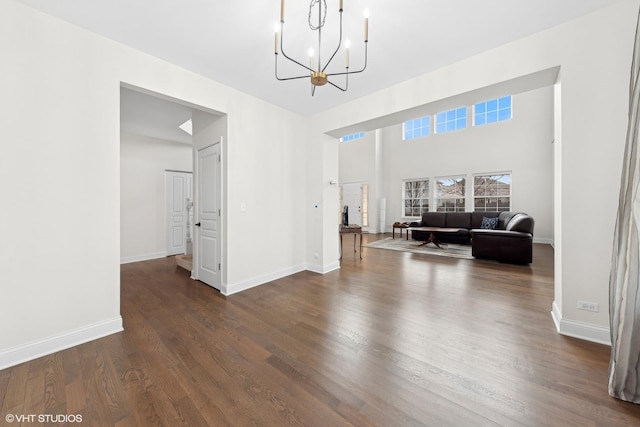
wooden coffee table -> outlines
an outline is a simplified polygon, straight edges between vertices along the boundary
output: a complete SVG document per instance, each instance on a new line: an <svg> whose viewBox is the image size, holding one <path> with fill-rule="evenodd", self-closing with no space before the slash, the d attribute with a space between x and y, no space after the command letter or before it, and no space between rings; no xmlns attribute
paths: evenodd
<svg viewBox="0 0 640 427"><path fill-rule="evenodd" d="M436 247L440 248L442 243L438 241L435 237L434 232L451 233L456 233L464 229L459 228L453 228L431 227L409 227L405 230L407 230L407 235L406 239L409 240L409 232L418 231L422 231L429 232L429 238L419 246L423 246L429 243L433 243Z"/></svg>

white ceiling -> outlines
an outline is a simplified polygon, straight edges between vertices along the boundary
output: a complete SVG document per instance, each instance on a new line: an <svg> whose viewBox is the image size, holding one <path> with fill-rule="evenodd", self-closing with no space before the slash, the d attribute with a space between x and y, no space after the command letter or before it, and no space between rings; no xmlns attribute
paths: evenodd
<svg viewBox="0 0 640 427"><path fill-rule="evenodd" d="M462 59L559 24L614 3L620 0L360 0L344 0L345 37L352 41L351 70L362 64L363 9L370 8L369 43L369 63L366 72L350 77L348 92L342 92L328 85L317 89L315 96L311 97L309 80L278 82L274 76L274 24L279 21L281 0L18 0L23 3L77 25L158 57L302 115L308 115L322 111L393 85ZM307 23L309 0L285 0L285 48L288 54L307 64L307 48L318 45ZM323 33L323 46L327 47L332 44L339 0L327 0L328 9L327 24ZM328 71L343 71L344 55L341 51ZM283 74L298 73L281 62ZM323 59L330 55L323 51Z"/></svg>

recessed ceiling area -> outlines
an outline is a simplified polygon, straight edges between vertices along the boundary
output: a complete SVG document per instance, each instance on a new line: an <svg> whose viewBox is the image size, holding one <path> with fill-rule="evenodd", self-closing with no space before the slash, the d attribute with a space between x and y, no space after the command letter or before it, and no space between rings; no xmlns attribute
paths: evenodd
<svg viewBox="0 0 640 427"><path fill-rule="evenodd" d="M359 68L363 53L363 9L369 8L369 61L367 71L349 78L349 91L342 92L328 85L318 88L312 98L310 82L305 79L279 83L274 77L274 24L279 21L281 0L207 0L170 0L159 2L152 0L125 1L121 0L17 0L25 4L81 27L175 64L226 85L305 116L320 112L370 94L458 61L557 25L615 3L620 0L540 0L536 1L486 0L431 1L419 0L344 0L344 38L352 41L350 60L352 68ZM307 63L307 50L317 43L307 24L309 1L285 0L286 49L289 54ZM336 29L338 0L327 0L327 29L323 33L323 57L327 59L337 44ZM340 53L328 71L343 70L344 56ZM301 70L286 68L283 63L282 74L299 74Z"/></svg>
<svg viewBox="0 0 640 427"><path fill-rule="evenodd" d="M123 87L120 88L121 105L120 118L121 132L153 138L188 144L192 144L192 137L179 127L192 117L192 108L175 102Z"/></svg>

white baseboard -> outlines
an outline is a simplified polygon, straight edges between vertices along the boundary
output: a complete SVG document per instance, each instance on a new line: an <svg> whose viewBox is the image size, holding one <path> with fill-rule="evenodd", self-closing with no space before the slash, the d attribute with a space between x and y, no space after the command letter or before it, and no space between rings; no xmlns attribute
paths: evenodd
<svg viewBox="0 0 640 427"><path fill-rule="evenodd" d="M547 244L553 246L554 242L553 243L553 239L549 238L538 238L534 237L533 239L533 243Z"/></svg>
<svg viewBox="0 0 640 427"><path fill-rule="evenodd" d="M246 290L269 282L275 280L300 272L306 269L304 265L299 265L263 275L242 281L230 284L223 284L221 287L221 293L226 296Z"/></svg>
<svg viewBox="0 0 640 427"><path fill-rule="evenodd" d="M72 330L47 338L11 348L0 352L0 370L75 346L122 331L123 331L123 325L121 316L112 319L96 323L80 328Z"/></svg>
<svg viewBox="0 0 640 427"><path fill-rule="evenodd" d="M322 265L307 264L306 269L307 270L316 273L321 274L325 274L338 269L340 268L340 265L339 260L335 262L327 265L321 266Z"/></svg>
<svg viewBox="0 0 640 427"><path fill-rule="evenodd" d="M281 278L306 270L321 274L325 274L329 272L340 268L339 260L337 262L324 266L320 266L308 264L304 265L300 265L263 275L239 282L225 285L223 284L220 291L223 295L228 296L251 288L256 287Z"/></svg>
<svg viewBox="0 0 640 427"><path fill-rule="evenodd" d="M559 309L555 301L553 301L551 315L557 330L560 334L593 342L611 346L610 332L609 328L587 323L572 320L562 319Z"/></svg>
<svg viewBox="0 0 640 427"><path fill-rule="evenodd" d="M152 253L128 257L122 257L120 260L120 264L124 264L136 262L162 258L166 257L167 255L165 251L161 252Z"/></svg>

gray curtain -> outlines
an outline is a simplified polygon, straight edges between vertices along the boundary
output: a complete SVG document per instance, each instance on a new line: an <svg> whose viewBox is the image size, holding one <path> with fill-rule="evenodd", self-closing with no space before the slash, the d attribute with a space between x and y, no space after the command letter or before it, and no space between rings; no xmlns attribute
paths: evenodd
<svg viewBox="0 0 640 427"><path fill-rule="evenodd" d="M611 359L609 370L609 394L615 398L640 404L640 236L640 165L638 155L640 92L639 74L640 70L640 15L637 25L631 72L630 87L629 120L624 158L618 211L615 229L612 263L609 288L610 294Z"/></svg>

